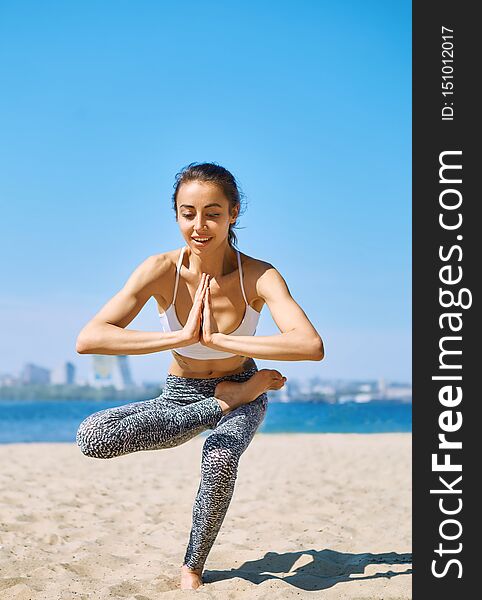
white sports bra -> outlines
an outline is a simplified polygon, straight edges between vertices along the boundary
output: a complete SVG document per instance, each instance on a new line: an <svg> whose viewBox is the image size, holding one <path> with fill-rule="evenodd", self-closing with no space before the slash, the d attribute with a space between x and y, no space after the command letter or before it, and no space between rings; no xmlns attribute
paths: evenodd
<svg viewBox="0 0 482 600"><path fill-rule="evenodd" d="M241 261L239 252L236 249L241 289L246 305L244 317L239 327L228 335L235 335L246 336L255 334L260 313L251 307L248 302L245 292L243 282L243 275ZM180 269L182 263L185 247L183 247L180 252L178 261L176 267L176 276L175 285L172 303L164 313L159 313L162 328L164 332L177 331L183 328L177 317L175 306L175 301L177 293L179 279ZM232 353L216 350L203 345L199 341L193 344L175 349L175 352L183 356L203 360L229 358L238 355Z"/></svg>

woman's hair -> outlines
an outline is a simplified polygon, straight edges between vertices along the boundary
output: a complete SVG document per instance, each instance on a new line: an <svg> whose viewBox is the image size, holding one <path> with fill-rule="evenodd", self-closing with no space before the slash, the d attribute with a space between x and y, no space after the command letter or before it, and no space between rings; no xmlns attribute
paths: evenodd
<svg viewBox="0 0 482 600"><path fill-rule="evenodd" d="M227 169L215 163L191 163L176 174L175 178L173 200L173 208L176 214L177 220L177 196L180 186L184 183L196 181L214 184L220 187L229 203L231 212L238 204L240 211L238 214L238 218L241 213L242 203L245 197L234 177ZM229 224L228 243L232 246L237 246L237 236L233 230L237 225L237 221L233 224Z"/></svg>

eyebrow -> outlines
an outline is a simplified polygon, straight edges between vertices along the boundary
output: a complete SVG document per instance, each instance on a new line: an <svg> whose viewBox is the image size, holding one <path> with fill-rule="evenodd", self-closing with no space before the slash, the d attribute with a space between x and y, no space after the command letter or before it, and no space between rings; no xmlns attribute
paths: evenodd
<svg viewBox="0 0 482 600"><path fill-rule="evenodd" d="M217 206L221 208L222 208L222 205L218 203L212 203L205 206L204 207L204 208L208 208L213 206ZM185 207L188 208L196 208L192 205L182 204L179 208Z"/></svg>

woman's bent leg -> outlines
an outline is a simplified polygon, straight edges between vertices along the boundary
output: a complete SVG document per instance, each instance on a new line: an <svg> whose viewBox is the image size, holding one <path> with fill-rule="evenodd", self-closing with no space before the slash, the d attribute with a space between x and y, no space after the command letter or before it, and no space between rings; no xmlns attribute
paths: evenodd
<svg viewBox="0 0 482 600"><path fill-rule="evenodd" d="M79 426L76 437L76 441L82 452L87 456L95 458L111 458L138 451L162 449L180 445L205 430L212 429L223 415L221 407L214 397L206 398L182 407L164 399L162 395L157 398L116 407L99 411L87 417Z"/></svg>
<svg viewBox="0 0 482 600"><path fill-rule="evenodd" d="M201 470L201 480L193 508L193 520L189 543L184 558L184 563L191 569L202 569L210 550L221 527L233 494L240 457L253 438L255 433L266 415L268 396L264 393L252 402L241 406L224 416L206 439L203 448Z"/></svg>

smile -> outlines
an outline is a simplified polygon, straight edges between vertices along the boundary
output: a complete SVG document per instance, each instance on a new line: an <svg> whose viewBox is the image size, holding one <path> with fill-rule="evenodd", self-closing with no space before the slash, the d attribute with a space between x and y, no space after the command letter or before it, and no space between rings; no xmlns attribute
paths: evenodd
<svg viewBox="0 0 482 600"><path fill-rule="evenodd" d="M209 237L194 237L190 238L195 242L196 245L205 245L213 238Z"/></svg>

